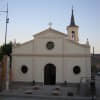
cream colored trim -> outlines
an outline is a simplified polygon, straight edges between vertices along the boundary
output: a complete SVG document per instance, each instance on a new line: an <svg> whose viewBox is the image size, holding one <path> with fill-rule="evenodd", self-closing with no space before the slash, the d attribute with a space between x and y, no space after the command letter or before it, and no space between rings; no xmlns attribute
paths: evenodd
<svg viewBox="0 0 100 100"><path fill-rule="evenodd" d="M13 47L13 49L14 49L27 44L35 40L32 40L34 39L27 41L17 46Z"/></svg>
<svg viewBox="0 0 100 100"><path fill-rule="evenodd" d="M79 26L78 25L72 26L68 25L70 26L67 26L67 30L69 28L79 28Z"/></svg>
<svg viewBox="0 0 100 100"><path fill-rule="evenodd" d="M57 36L53 37L55 36L51 37L46 36L48 37L38 37L38 39L64 39L61 37L55 37ZM66 36L65 39L67 39ZM35 39L34 38L34 40L35 40Z"/></svg>
<svg viewBox="0 0 100 100"><path fill-rule="evenodd" d="M60 34L61 35L66 36L66 37L68 36L64 33L51 28L49 28L47 29L35 34L36 35L32 35L35 37L41 34L44 34L49 31L53 31Z"/></svg>
<svg viewBox="0 0 100 100"><path fill-rule="evenodd" d="M65 55L61 54L12 54L12 56L30 56L43 57L90 57L92 55L88 54L63 54Z"/></svg>
<svg viewBox="0 0 100 100"><path fill-rule="evenodd" d="M85 44L81 44L69 39L65 39L68 40L70 42L79 46L84 46L82 47L90 48L90 46Z"/></svg>

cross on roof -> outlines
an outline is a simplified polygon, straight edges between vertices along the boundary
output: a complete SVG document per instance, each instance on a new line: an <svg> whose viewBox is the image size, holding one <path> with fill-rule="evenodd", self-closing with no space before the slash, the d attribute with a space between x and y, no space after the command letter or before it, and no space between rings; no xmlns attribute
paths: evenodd
<svg viewBox="0 0 100 100"><path fill-rule="evenodd" d="M52 26L52 22L49 22L48 24L50 29Z"/></svg>

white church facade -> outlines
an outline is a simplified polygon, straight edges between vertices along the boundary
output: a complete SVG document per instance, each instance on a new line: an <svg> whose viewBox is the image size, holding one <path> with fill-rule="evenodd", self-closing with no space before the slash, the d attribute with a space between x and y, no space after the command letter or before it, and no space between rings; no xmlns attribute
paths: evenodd
<svg viewBox="0 0 100 100"><path fill-rule="evenodd" d="M12 80L15 82L32 82L33 80L36 82L41 82L45 84L52 84L61 83L65 81L69 82L70 83L79 83L82 77L90 77L91 75L91 71L90 52L90 47L88 41L84 44L80 44L79 41L78 33L79 25L78 27L75 23L73 12L73 8L72 10L71 21L69 26L67 28L67 34L60 32L50 27L49 28L34 35L34 39L31 40L25 43L18 46L13 47L12 60L12 75L13 73Z"/></svg>

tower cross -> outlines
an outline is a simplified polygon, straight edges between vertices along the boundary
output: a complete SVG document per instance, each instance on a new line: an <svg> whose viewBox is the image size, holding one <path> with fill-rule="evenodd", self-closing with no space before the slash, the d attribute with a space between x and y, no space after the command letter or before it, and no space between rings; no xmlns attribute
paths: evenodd
<svg viewBox="0 0 100 100"><path fill-rule="evenodd" d="M48 25L50 29L52 26L52 22L49 22Z"/></svg>

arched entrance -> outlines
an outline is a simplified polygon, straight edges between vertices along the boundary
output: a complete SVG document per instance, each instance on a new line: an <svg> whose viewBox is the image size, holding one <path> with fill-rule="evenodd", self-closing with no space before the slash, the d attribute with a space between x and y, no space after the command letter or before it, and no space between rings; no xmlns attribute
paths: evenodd
<svg viewBox="0 0 100 100"><path fill-rule="evenodd" d="M54 64L47 64L44 69L44 84L49 85L54 85L56 82L56 68Z"/></svg>

